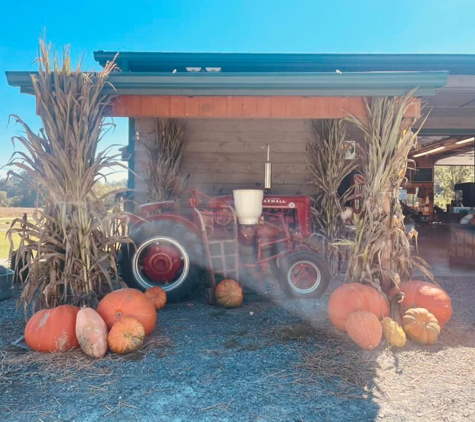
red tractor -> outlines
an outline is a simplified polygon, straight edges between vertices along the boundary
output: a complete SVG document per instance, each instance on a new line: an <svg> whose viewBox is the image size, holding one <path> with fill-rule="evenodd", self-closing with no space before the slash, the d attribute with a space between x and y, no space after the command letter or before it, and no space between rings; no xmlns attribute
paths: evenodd
<svg viewBox="0 0 475 422"><path fill-rule="evenodd" d="M270 195L272 172L270 157L270 145L266 145L267 159L265 166L265 196L262 190L238 190L233 192L233 196L210 197L193 189L189 190L191 194L187 202L181 204L173 201L145 204L140 207L139 218L135 218L129 229L129 236L135 245L123 245L119 259L119 273L128 285L143 290L158 285L166 291L168 301L179 301L185 299L200 284L202 271L206 269L210 279L207 290L209 303L214 303L214 289L216 285L216 275L234 279L249 286L249 281L260 280L270 273L278 279L285 292L292 297L319 297L324 293L330 280L330 272L328 266L309 244L312 235L311 200L309 196L290 196Z"/></svg>
<svg viewBox="0 0 475 422"><path fill-rule="evenodd" d="M207 270L209 274L208 290L209 300L212 304L216 277L234 278L249 287L250 274L258 279L270 274L279 280L281 286L290 297L319 297L324 293L330 280L329 267L310 245L310 239L313 233L311 215L311 200L308 196L263 195L261 190L262 211L256 221L240 224L237 214L233 196L225 196L213 198L191 189L187 203L180 203L171 201L141 205L139 216L130 226L129 235L136 245L123 245L119 259L120 275L129 286L144 290L153 286L163 287L170 301L182 301L200 284L202 271Z"/></svg>

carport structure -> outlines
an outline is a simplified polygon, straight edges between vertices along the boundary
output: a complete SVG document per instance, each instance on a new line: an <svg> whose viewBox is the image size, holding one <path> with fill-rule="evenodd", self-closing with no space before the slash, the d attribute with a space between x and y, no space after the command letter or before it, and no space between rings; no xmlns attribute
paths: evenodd
<svg viewBox="0 0 475 422"><path fill-rule="evenodd" d="M475 55L259 54L98 52L93 55L102 67L110 60L116 60L118 71L112 74L104 93L115 96L109 111L110 116L129 118L129 138L126 153L130 171L128 186L134 193L135 204L144 203L147 186L145 145L157 138L158 119L175 119L184 122L186 143L182 173L190 175L190 186L210 195L229 194L235 189L260 187L264 177L265 145L271 145L274 173L272 184L277 194L316 194L316 187L310 184L311 176L305 158L314 120L343 118L350 114L366 119L366 98L402 96L414 91L414 99L404 116L407 124L417 129L425 122L419 137L419 148L411 153L420 170L407 186L411 189L422 188L425 193L425 211L430 217L433 207L433 168L438 159L473 151L475 128ZM8 82L26 93L33 93L31 72L7 72ZM363 132L349 128L349 140L364 143ZM425 121L425 111L430 113Z"/></svg>
<svg viewBox="0 0 475 422"><path fill-rule="evenodd" d="M473 164L475 125L475 55L443 54L293 54L171 53L96 51L93 56L101 66L115 58L120 71L111 75L108 92L117 96L110 112L112 116L129 118L129 142L126 155L129 161L129 188L134 189L136 200L140 202L146 187L143 181L144 144L151 135L157 118L173 118L186 122L187 149L182 172L190 174L191 185L211 194L229 193L236 187L253 187L262 180L264 155L261 144L271 144L274 167L273 187L280 193L312 193L312 187L306 184L309 178L304 159L312 119L341 118L350 113L361 116L365 114L364 97L404 95L415 88L416 99L406 115L417 129L425 115L429 114L419 137L419 149L412 154L419 168L432 168L437 161L450 159L452 163ZM8 82L27 93L33 93L30 72L7 72ZM433 192L433 184L431 180L409 184L409 188L417 186ZM361 142L361 133L351 133L352 139Z"/></svg>

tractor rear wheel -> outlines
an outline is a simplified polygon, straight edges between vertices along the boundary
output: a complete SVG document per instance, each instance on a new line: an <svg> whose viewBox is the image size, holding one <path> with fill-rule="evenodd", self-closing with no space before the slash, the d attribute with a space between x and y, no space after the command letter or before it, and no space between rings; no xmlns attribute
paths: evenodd
<svg viewBox="0 0 475 422"><path fill-rule="evenodd" d="M327 288L331 278L329 268L318 254L308 251L295 251L281 258L279 269L281 286L288 295L295 298L317 298L322 296Z"/></svg>
<svg viewBox="0 0 475 422"><path fill-rule="evenodd" d="M198 287L205 260L204 250L199 236L181 224L167 220L158 220L140 225L128 235L136 244L122 244L119 260L119 274L129 287L137 288L143 291L154 286L160 286L167 293L167 301L175 302L184 300L191 296L194 290Z"/></svg>

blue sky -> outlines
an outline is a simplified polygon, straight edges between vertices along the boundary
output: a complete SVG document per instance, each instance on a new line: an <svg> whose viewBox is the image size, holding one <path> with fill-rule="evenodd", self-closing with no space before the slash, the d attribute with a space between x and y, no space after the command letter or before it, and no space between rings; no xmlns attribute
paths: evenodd
<svg viewBox="0 0 475 422"><path fill-rule="evenodd" d="M393 1L371 0L248 0L236 1L186 0L82 1L71 2L63 0L18 0L2 3L0 15L0 167L6 163L14 150L10 138L19 132L18 126L7 121L10 114L18 114L36 130L41 124L35 113L34 99L7 85L4 70L34 70L36 66L33 62L37 55L38 37L46 28L47 38L59 48L71 43L73 58L86 53L85 67L89 70L97 68L92 56L94 50L209 52L274 52L455 53L475 53L475 0L403 0ZM127 143L127 127L125 119L116 119L117 129L103 140L104 146Z"/></svg>

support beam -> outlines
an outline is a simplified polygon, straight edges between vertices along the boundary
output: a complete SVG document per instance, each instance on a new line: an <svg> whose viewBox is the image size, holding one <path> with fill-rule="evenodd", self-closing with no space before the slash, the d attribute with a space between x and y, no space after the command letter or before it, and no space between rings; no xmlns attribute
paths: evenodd
<svg viewBox="0 0 475 422"><path fill-rule="evenodd" d="M135 120L129 117L128 138L128 148L129 156L128 165L127 194L126 211L133 212L134 208L134 194L133 190L135 189L135 147L136 135Z"/></svg>
<svg viewBox="0 0 475 422"><path fill-rule="evenodd" d="M110 113L114 117L150 118L157 117L182 118L250 118L260 119L269 118L290 119L294 118L317 119L344 118L350 113L362 119L366 117L366 110L364 97L318 97L296 96L159 96L122 95L114 99ZM417 119L420 117L421 108L420 99L415 98L406 113L405 117Z"/></svg>

